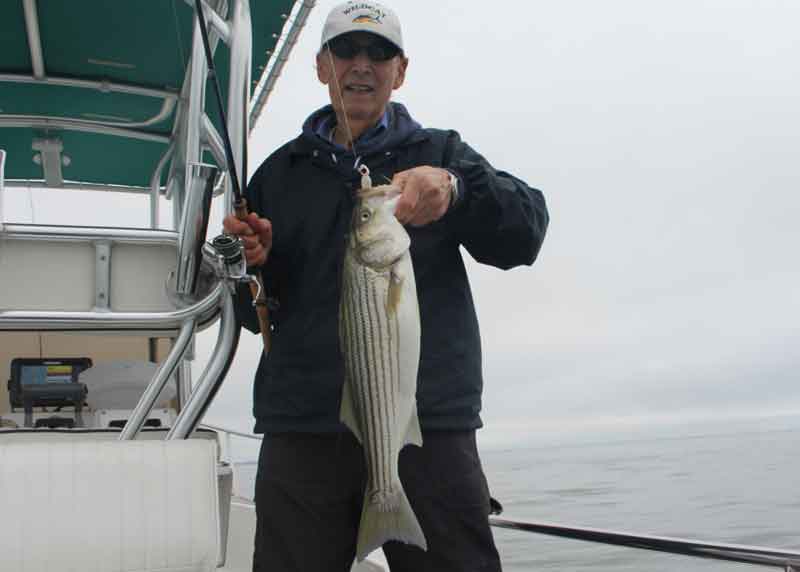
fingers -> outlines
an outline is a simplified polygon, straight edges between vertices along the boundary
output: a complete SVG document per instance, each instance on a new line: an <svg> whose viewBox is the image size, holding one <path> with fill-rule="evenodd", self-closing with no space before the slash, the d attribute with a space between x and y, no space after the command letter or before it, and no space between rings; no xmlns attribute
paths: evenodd
<svg viewBox="0 0 800 572"><path fill-rule="evenodd" d="M223 227L226 233L238 236L253 234L253 232L249 224L244 221L240 220L231 214L226 216L223 220Z"/></svg>
<svg viewBox="0 0 800 572"><path fill-rule="evenodd" d="M398 186L402 188L405 184L408 179L411 175L413 169L399 172L394 175L392 179L391 184Z"/></svg>
<svg viewBox="0 0 800 572"><path fill-rule="evenodd" d="M419 185L414 176L409 170L396 175L391 182L401 188L401 196L399 197L395 211L395 216L401 224L408 224L412 221L417 210L420 197Z"/></svg>
<svg viewBox="0 0 800 572"><path fill-rule="evenodd" d="M223 221L223 227L227 233L238 236L243 244L245 257L249 266L262 266L266 261L272 246L272 225L268 219L260 218L254 213L250 213L243 219L239 219L232 215L227 215Z"/></svg>
<svg viewBox="0 0 800 572"><path fill-rule="evenodd" d="M402 194L397 204L395 215L399 222L416 226L423 226L439 219L445 214L450 203L449 175L446 170L427 166L422 166L397 173L391 182L401 188Z"/></svg>
<svg viewBox="0 0 800 572"><path fill-rule="evenodd" d="M272 239L272 228L271 221L265 218L260 218L254 213L248 213L247 221L252 231L256 234L263 245L268 248L271 247Z"/></svg>

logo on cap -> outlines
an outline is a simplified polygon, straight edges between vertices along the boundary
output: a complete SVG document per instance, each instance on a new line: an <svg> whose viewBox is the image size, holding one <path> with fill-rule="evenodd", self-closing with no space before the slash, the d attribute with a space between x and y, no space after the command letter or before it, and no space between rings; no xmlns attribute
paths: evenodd
<svg viewBox="0 0 800 572"><path fill-rule="evenodd" d="M381 24L383 19L386 15L386 13L378 8L378 7L369 3L359 3L357 4L349 4L344 10L344 15L349 15L355 11L364 11L367 13L362 13L355 16L352 21L354 23Z"/></svg>
<svg viewBox="0 0 800 572"><path fill-rule="evenodd" d="M381 19L380 15L360 15L353 19L353 23L366 24L374 24L378 25L381 24Z"/></svg>

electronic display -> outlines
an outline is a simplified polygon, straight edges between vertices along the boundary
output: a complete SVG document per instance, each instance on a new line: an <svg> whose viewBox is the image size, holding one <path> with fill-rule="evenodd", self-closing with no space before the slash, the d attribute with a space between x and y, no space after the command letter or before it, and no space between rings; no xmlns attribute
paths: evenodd
<svg viewBox="0 0 800 572"><path fill-rule="evenodd" d="M56 363L50 364L27 365L22 365L20 369L20 381L22 385L47 385L56 384L73 383L74 366L70 364Z"/></svg>

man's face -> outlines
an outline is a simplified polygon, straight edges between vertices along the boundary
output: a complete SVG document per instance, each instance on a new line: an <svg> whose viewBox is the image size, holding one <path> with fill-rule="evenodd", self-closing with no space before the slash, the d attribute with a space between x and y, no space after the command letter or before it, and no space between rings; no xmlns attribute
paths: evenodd
<svg viewBox="0 0 800 572"><path fill-rule="evenodd" d="M382 58L396 51L390 43L376 35L365 32L352 32L334 39L331 43L331 49L325 48L317 55L317 71L319 80L328 86L329 94L334 109L340 118L345 112L349 121L370 124L378 121L382 115L394 89L400 88L404 80L408 59L399 54L384 60Z"/></svg>

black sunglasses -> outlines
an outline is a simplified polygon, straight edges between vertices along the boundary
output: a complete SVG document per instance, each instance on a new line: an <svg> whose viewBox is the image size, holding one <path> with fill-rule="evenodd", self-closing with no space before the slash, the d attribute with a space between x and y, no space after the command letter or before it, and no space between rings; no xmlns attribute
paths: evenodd
<svg viewBox="0 0 800 572"><path fill-rule="evenodd" d="M331 52L337 57L341 59L348 60L355 58L359 53L364 52L371 61L378 62L388 61L400 53L400 49L392 43L382 38L378 37L366 43L357 42L351 37L345 36L337 37L329 41L327 45Z"/></svg>

